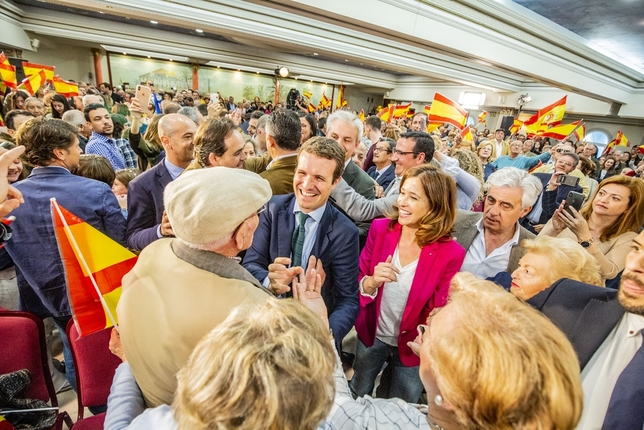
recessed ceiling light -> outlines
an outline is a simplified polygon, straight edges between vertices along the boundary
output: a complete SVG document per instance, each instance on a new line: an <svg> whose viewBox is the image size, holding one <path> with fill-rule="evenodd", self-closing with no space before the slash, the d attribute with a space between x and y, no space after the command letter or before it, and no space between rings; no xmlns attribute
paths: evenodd
<svg viewBox="0 0 644 430"><path fill-rule="evenodd" d="M153 20L151 20L150 23L154 24L158 24L158 22Z"/></svg>
<svg viewBox="0 0 644 430"><path fill-rule="evenodd" d="M174 59L169 59L170 62L174 61L172 60Z"/></svg>
<svg viewBox="0 0 644 430"><path fill-rule="evenodd" d="M220 68L220 66L217 66L217 68Z"/></svg>
<svg viewBox="0 0 644 430"><path fill-rule="evenodd" d="M203 33L203 30L199 29L194 30L198 33Z"/></svg>
<svg viewBox="0 0 644 430"><path fill-rule="evenodd" d="M318 53L314 52L313 54L314 56L318 56Z"/></svg>
<svg viewBox="0 0 644 430"><path fill-rule="evenodd" d="M99 12L100 14L104 14L104 12L100 11Z"/></svg>
<svg viewBox="0 0 644 430"><path fill-rule="evenodd" d="M327 85L327 82L325 82L325 85Z"/></svg>
<svg viewBox="0 0 644 430"><path fill-rule="evenodd" d="M348 62L350 60L346 59L345 58L345 62Z"/></svg>
<svg viewBox="0 0 644 430"><path fill-rule="evenodd" d="M123 55L127 55L126 52L123 52Z"/></svg>
<svg viewBox="0 0 644 430"><path fill-rule="evenodd" d="M152 57L148 56L146 57L149 59Z"/></svg>
<svg viewBox="0 0 644 430"><path fill-rule="evenodd" d="M311 83L314 81L310 80Z"/></svg>
<svg viewBox="0 0 644 430"><path fill-rule="evenodd" d="M293 79L297 80L299 78L296 77Z"/></svg>
<svg viewBox="0 0 644 430"><path fill-rule="evenodd" d="M240 70L241 69L237 69L238 73Z"/></svg>
<svg viewBox="0 0 644 430"><path fill-rule="evenodd" d="M259 74L258 70L256 73L257 74Z"/></svg>

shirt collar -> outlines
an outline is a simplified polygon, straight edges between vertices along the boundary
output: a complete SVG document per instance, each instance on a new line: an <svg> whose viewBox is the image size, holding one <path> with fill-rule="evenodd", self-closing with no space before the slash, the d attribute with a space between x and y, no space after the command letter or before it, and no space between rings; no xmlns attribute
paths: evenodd
<svg viewBox="0 0 644 430"><path fill-rule="evenodd" d="M628 312L626 313L628 329L627 336L632 337L639 336L644 328L644 317L633 313Z"/></svg>
<svg viewBox="0 0 644 430"><path fill-rule="evenodd" d="M95 132L92 132L90 139L94 140L98 140L112 143L116 141L115 140L104 135L99 134Z"/></svg>
<svg viewBox="0 0 644 430"><path fill-rule="evenodd" d="M275 158L270 161L266 168L268 171L273 164L275 162L278 160L288 157L297 156L297 153L292 153L294 154L286 154L279 156Z"/></svg>
<svg viewBox="0 0 644 430"><path fill-rule="evenodd" d="M315 222L320 222L321 219L324 214L327 205L325 203L324 205L308 213L309 217L313 218ZM294 203L293 213L296 214L302 211L296 199Z"/></svg>
<svg viewBox="0 0 644 430"><path fill-rule="evenodd" d="M344 164L344 165L345 170L348 165L352 160L350 157L349 160L347 160Z"/></svg>
<svg viewBox="0 0 644 430"><path fill-rule="evenodd" d="M167 157L164 160L164 165L172 177L174 179L175 179L182 174L185 169L175 165L169 161Z"/></svg>

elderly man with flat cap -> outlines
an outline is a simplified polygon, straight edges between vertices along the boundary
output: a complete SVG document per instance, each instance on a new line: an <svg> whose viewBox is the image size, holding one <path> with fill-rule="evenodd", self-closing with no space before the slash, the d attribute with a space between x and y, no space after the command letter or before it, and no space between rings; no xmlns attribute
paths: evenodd
<svg viewBox="0 0 644 430"><path fill-rule="evenodd" d="M254 173L238 169L217 167L186 172L166 186L164 196L165 207L176 238L165 238L153 242L142 251L135 266L123 279L123 293L117 308L123 351L147 403L151 407L172 403L176 387L176 373L184 365L193 349L202 337L225 319L234 308L241 304L263 302L272 296L235 258L239 252L250 247L259 221L258 215L272 196L269 182Z"/></svg>

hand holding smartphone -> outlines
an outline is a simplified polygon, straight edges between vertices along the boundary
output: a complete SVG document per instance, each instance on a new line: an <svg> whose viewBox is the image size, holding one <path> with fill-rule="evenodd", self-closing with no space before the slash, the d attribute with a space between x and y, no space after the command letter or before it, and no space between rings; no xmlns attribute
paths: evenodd
<svg viewBox="0 0 644 430"><path fill-rule="evenodd" d="M135 97L139 102L139 106L148 108L147 107L150 101L151 93L151 88L144 85L137 85L135 93Z"/></svg>
<svg viewBox="0 0 644 430"><path fill-rule="evenodd" d="M572 207L579 211L583 204L584 198L584 194L573 191L570 191L567 196L565 200L564 209L569 213L574 216L574 215L570 208Z"/></svg>

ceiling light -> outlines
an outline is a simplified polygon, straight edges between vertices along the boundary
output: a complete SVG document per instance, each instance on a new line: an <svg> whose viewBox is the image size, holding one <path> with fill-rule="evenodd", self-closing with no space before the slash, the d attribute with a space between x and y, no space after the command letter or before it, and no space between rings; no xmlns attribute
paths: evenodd
<svg viewBox="0 0 644 430"><path fill-rule="evenodd" d="M158 22L153 20L151 20L150 23L154 24L158 24Z"/></svg>
<svg viewBox="0 0 644 430"><path fill-rule="evenodd" d="M198 33L203 33L203 30L199 29L194 30Z"/></svg>
<svg viewBox="0 0 644 430"><path fill-rule="evenodd" d="M346 59L345 58L345 62L348 62L350 60Z"/></svg>
<svg viewBox="0 0 644 430"><path fill-rule="evenodd" d="M106 12L99 11L99 14L103 14Z"/></svg>
<svg viewBox="0 0 644 430"><path fill-rule="evenodd" d="M298 80L298 78L296 77L293 79Z"/></svg>
<svg viewBox="0 0 644 430"><path fill-rule="evenodd" d="M289 74L290 73L288 68L283 66L279 66L274 70L274 74L283 78L286 78Z"/></svg>
<svg viewBox="0 0 644 430"><path fill-rule="evenodd" d="M319 54L315 52L313 54L314 56L318 56Z"/></svg>
<svg viewBox="0 0 644 430"><path fill-rule="evenodd" d="M125 52L123 52L123 55L127 55L127 53Z"/></svg>
<svg viewBox="0 0 644 430"><path fill-rule="evenodd" d="M148 56L146 57L149 59L152 57Z"/></svg>
<svg viewBox="0 0 644 430"><path fill-rule="evenodd" d="M172 62L174 60L170 58L169 61Z"/></svg>

